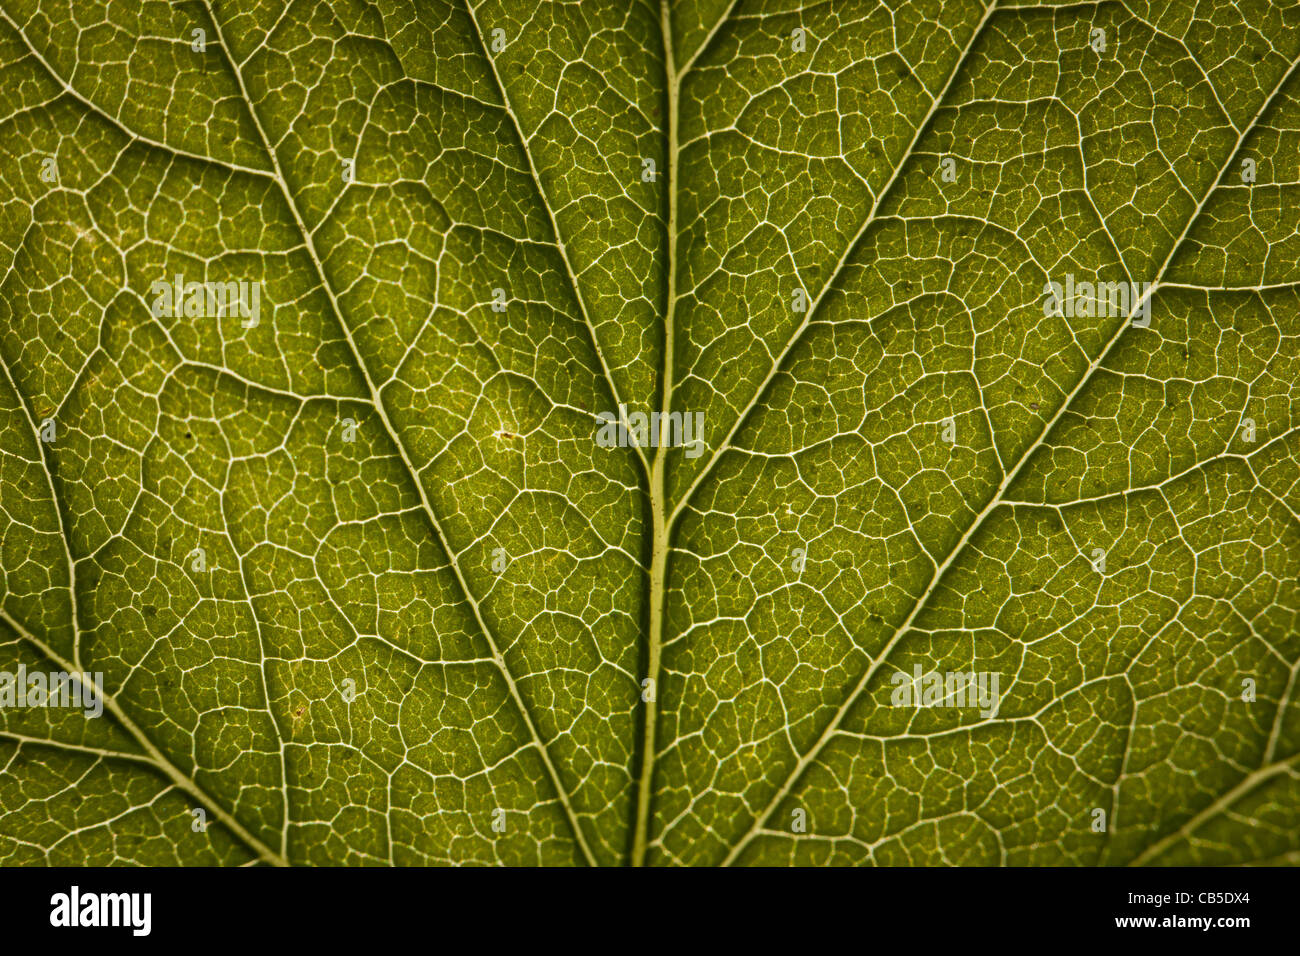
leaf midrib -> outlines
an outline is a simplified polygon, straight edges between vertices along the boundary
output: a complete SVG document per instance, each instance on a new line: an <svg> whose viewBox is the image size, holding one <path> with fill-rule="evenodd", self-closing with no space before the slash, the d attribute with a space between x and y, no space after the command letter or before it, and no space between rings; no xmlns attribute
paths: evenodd
<svg viewBox="0 0 1300 956"><path fill-rule="evenodd" d="M652 517L656 522L653 535L650 575L650 623L648 631L649 677L657 689L668 591L667 578L675 533L695 494L725 454L812 322L861 240L875 221L881 208L942 104L997 6L998 0L988 3L940 89L932 97L931 104L881 189L875 195L867 214L806 311L804 319L791 336L721 442L663 521L661 512L668 504L662 478L663 449L656 456L659 491L652 476L650 499ZM677 291L675 282L677 241L676 217L678 148L677 140L678 104L682 82L738 5L733 1L680 71L674 70L669 0L661 0L661 28L665 50L665 82L669 99L668 124L668 150L671 174L668 186L670 210L668 233L669 275L665 327L664 378L666 383L663 412L670 411L673 368L672 338ZM656 735L656 704L652 701L644 706L645 726L632 859L633 865L641 865L650 844L649 836Z"/></svg>

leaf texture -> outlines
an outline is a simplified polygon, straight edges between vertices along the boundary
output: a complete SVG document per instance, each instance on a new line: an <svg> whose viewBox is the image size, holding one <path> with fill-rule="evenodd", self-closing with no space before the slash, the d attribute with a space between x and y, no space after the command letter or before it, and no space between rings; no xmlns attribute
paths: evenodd
<svg viewBox="0 0 1300 956"><path fill-rule="evenodd" d="M0 860L7 864L1144 865L1295 862L1300 841L1300 4L977 2L374 0L0 1L0 670L100 674L102 716L73 707L0 706ZM999 675L998 707L897 706L897 677L936 671ZM159 313L157 284L256 282L261 315ZM674 413L699 426L695 442L601 442L608 416ZM1049 310L1044 285L1065 279L1130 288L1119 308Z"/></svg>

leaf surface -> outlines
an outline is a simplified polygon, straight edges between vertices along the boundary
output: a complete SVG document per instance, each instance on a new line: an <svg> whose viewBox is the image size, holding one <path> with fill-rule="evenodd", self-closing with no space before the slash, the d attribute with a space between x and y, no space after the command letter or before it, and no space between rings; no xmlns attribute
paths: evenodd
<svg viewBox="0 0 1300 956"><path fill-rule="evenodd" d="M0 706L0 860L12 864L1205 864L1294 861L1300 812L1300 5L726 2L81 2L0 0L0 669L101 674L105 710ZM896 707L896 677L931 671L999 675L999 707ZM158 314L155 283L260 282L261 317ZM602 415L672 413L701 422L698 445L605 447ZM1141 290L1099 314L1046 314L1043 286L1069 277Z"/></svg>

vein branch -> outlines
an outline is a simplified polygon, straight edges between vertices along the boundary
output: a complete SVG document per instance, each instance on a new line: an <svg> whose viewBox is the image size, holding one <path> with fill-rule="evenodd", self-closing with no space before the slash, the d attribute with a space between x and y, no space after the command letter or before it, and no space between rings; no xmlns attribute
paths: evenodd
<svg viewBox="0 0 1300 956"><path fill-rule="evenodd" d="M164 755L145 732L127 715L114 696L96 684L96 692L104 707L146 752L151 765L160 771L178 788L191 796L209 810L221 823L254 851L263 861L276 866L288 866L287 861L244 827L231 813ZM34 635L4 609L0 607L0 619L62 670L68 673L81 675L85 673L79 663L65 659L44 641ZM115 756L131 757L127 755L111 754Z"/></svg>
<svg viewBox="0 0 1300 956"><path fill-rule="evenodd" d="M544 209L554 237L554 245L561 259L584 323L591 338L592 346L601 365L603 374L616 406L623 403L589 312L551 204L545 192L533 158L529 140L525 135L517 115L512 105L494 59L485 46L476 12L470 0L465 0L465 8L474 28L479 47L490 68L504 111L510 120L529 170L530 177L536 188L541 205ZM633 447L645 473L649 473L649 465L644 450L637 446Z"/></svg>
<svg viewBox="0 0 1300 956"><path fill-rule="evenodd" d="M191 152L149 137L130 128L120 117L112 115L81 93L50 64L31 41L23 30L4 9L0 7L0 16L15 32L31 54L51 78L69 95L90 112L106 121L131 140L136 141L173 156L193 160L223 168L229 171L248 174L265 179L272 177L269 172L207 155Z"/></svg>
<svg viewBox="0 0 1300 956"><path fill-rule="evenodd" d="M1188 820L1176 830L1150 845L1128 865L1143 866L1156 859L1177 842L1190 836L1208 821L1230 809L1233 805L1279 775L1286 774L1296 777L1296 765L1300 760L1299 754L1263 767L1249 774L1233 787Z"/></svg>
<svg viewBox="0 0 1300 956"><path fill-rule="evenodd" d="M723 12L709 32L686 62L677 71L668 70L669 84L675 83L679 85L681 81L711 45L714 39L721 29L731 18L740 0L732 0ZM671 24L666 24L665 28L671 30ZM669 42L671 42L671 34L668 34Z"/></svg>
<svg viewBox="0 0 1300 956"><path fill-rule="evenodd" d="M696 492L730 448L736 436L757 407L788 357L816 318L824 301L844 270L862 238L877 219L878 213L944 100L997 6L995 0L988 5L942 87L934 97L926 115L917 125L912 139L894 167L890 177L876 195L866 217L845 247L842 255L809 305L802 321L787 341L748 403L739 413L725 437L697 474L670 515L669 522L670 529L693 499Z"/></svg>

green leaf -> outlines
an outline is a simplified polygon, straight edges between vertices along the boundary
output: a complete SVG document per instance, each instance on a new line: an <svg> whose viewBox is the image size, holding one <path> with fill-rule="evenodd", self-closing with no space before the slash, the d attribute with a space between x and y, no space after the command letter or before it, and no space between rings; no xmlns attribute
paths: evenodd
<svg viewBox="0 0 1300 956"><path fill-rule="evenodd" d="M12 864L1209 864L1296 861L1300 840L1300 5L840 3L461 0L0 3L0 704L6 674L93 674L103 713L90 706L0 705L0 860ZM661 443L637 442L640 415L683 415ZM898 697L939 677L941 699ZM207 291L241 281L239 303Z"/></svg>

